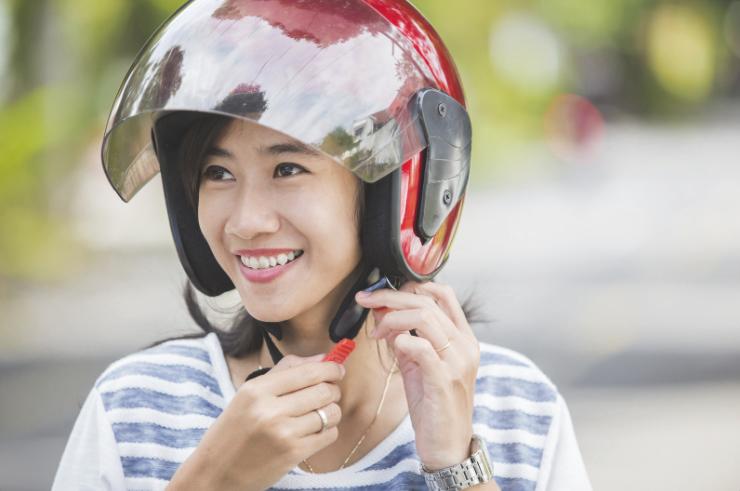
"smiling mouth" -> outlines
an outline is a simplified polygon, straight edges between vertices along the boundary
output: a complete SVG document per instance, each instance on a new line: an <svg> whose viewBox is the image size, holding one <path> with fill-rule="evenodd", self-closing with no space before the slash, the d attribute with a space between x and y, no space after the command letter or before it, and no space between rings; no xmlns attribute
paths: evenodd
<svg viewBox="0 0 740 491"><path fill-rule="evenodd" d="M286 254L282 253L276 256L267 256L251 257L241 256L240 258L243 264L247 267L254 270L261 269L268 269L277 266L281 266L291 262L302 255L305 252L301 250L296 250Z"/></svg>

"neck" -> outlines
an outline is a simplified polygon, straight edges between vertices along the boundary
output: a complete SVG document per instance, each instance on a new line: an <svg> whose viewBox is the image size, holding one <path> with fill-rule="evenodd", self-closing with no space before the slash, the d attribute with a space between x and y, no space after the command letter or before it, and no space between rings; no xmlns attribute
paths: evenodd
<svg viewBox="0 0 740 491"><path fill-rule="evenodd" d="M343 379L337 383L342 392L342 398L339 404L344 414L349 414L352 410L365 404L367 397L367 387L377 385L387 374L393 364L394 359L385 340L377 341L372 339L369 334L374 327L374 321L371 313L355 339L356 348L344 363L346 373ZM329 339L328 328L322 332L312 331L309 335L301 336L297 332L285 333L282 340L272 339L280 351L285 354L292 354L303 357L311 356L322 353L327 353L336 345ZM259 358L261 365L267 367L273 364L267 346L263 344Z"/></svg>
<svg viewBox="0 0 740 491"><path fill-rule="evenodd" d="M336 344L329 337L329 326L351 286L357 281L365 267L365 261L360 261L350 275L336 286L324 299L313 307L292 319L280 323L283 335L281 340L272 339L281 353L303 357L307 357L329 352ZM368 384L377 385L379 379L384 378L394 361L385 340L374 341L369 334L375 326L372 313L354 339L357 347L344 363L346 370L345 377L337 384L342 391L342 400L340 404L345 415L353 408L366 403ZM267 346L263 344L259 357L259 364L265 368L273 365Z"/></svg>
<svg viewBox="0 0 740 491"><path fill-rule="evenodd" d="M365 261L359 261L354 270L318 303L294 318L280 323L283 333L282 340L275 343L282 353L305 357L327 352L333 348L334 344L330 339L328 329L342 302L352 287L359 278L365 266Z"/></svg>

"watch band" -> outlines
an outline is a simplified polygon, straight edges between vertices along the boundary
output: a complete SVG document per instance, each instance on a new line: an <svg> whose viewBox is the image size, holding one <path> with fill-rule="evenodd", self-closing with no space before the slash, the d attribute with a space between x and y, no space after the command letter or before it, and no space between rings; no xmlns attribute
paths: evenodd
<svg viewBox="0 0 740 491"><path fill-rule="evenodd" d="M477 450L467 459L461 463L447 468L431 472L426 470L422 465L422 470L427 486L430 491L456 491L463 490L475 485L487 482L493 477L493 467L484 441L478 435L474 435L471 441L471 447L477 446Z"/></svg>

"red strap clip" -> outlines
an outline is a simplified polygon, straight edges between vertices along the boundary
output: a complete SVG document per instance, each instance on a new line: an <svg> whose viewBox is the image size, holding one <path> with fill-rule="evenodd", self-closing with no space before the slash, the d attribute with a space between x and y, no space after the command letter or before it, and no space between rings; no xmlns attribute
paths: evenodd
<svg viewBox="0 0 740 491"><path fill-rule="evenodd" d="M343 339L324 357L322 361L333 361L342 364L355 348L356 344L352 340L348 339Z"/></svg>

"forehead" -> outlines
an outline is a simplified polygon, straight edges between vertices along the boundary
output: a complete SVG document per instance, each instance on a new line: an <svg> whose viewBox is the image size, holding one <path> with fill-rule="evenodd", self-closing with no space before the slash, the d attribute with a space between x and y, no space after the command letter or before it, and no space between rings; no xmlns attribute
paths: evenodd
<svg viewBox="0 0 740 491"><path fill-rule="evenodd" d="M215 146L223 148L233 152L247 152L251 154L267 157L275 156L284 153L300 154L308 158L319 159L333 162L333 160L315 148L280 132L253 122L239 119L234 119L227 124L224 130L214 142Z"/></svg>

